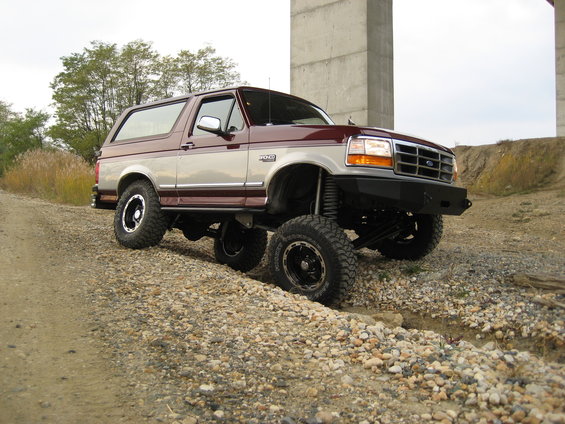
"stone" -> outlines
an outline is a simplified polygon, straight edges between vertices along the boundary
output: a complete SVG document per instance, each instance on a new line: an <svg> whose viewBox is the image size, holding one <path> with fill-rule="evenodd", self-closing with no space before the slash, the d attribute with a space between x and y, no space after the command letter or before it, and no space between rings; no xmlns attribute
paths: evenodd
<svg viewBox="0 0 565 424"><path fill-rule="evenodd" d="M363 363L364 368L369 369L375 367L379 367L383 365L385 363L379 358L374 357L370 359L369 359Z"/></svg>
<svg viewBox="0 0 565 424"><path fill-rule="evenodd" d="M204 384L200 386L199 389L202 392L213 392L215 389L213 385L205 384Z"/></svg>
<svg viewBox="0 0 565 424"><path fill-rule="evenodd" d="M495 392L493 392L489 394L488 401L491 405L499 405L500 403L500 397L499 393Z"/></svg>
<svg viewBox="0 0 565 424"><path fill-rule="evenodd" d="M334 423L335 419L335 418L332 413L323 410L316 413L315 418L320 422L323 424L330 424Z"/></svg>
<svg viewBox="0 0 565 424"><path fill-rule="evenodd" d="M519 409L512 414L511 417L515 422L522 422L526 416L526 412L524 410L520 409Z"/></svg>
<svg viewBox="0 0 565 424"><path fill-rule="evenodd" d="M354 381L353 378L348 375L343 375L341 379L342 384L347 385L353 385Z"/></svg>
<svg viewBox="0 0 565 424"><path fill-rule="evenodd" d="M402 373L402 368L398 365L394 365L388 369L389 372L394 374L398 374Z"/></svg>
<svg viewBox="0 0 565 424"><path fill-rule="evenodd" d="M376 313L371 316L374 320L382 322L386 327L392 328L401 327L404 321L403 317L401 314L388 311Z"/></svg>

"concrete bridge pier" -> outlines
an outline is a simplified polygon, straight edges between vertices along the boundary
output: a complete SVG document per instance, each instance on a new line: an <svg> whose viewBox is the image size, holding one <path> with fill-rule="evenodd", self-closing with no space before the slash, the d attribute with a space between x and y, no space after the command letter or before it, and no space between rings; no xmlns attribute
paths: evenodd
<svg viewBox="0 0 565 424"><path fill-rule="evenodd" d="M561 137L565 137L565 0L554 0L555 14L555 44L556 66L556 92L557 136Z"/></svg>
<svg viewBox="0 0 565 424"><path fill-rule="evenodd" d="M291 93L310 100L326 110L337 124L346 124L349 118L358 125L367 125L394 129L393 54L392 0L291 0Z"/></svg>

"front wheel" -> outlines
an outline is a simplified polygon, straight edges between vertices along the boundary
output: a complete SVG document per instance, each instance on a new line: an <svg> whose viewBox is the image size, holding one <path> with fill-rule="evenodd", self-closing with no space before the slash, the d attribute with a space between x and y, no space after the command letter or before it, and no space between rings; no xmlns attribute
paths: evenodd
<svg viewBox="0 0 565 424"><path fill-rule="evenodd" d="M168 227L168 222L166 216L162 211L160 206L159 199L150 182L142 180L139 180L132 183L124 192L117 205L114 220L114 230L116 238L120 244L128 248L139 249L157 245L163 237Z"/></svg>
<svg viewBox="0 0 565 424"><path fill-rule="evenodd" d="M298 217L288 221L280 227L271 239L269 250L271 272L277 284L287 291L302 294L310 299L324 304L337 303L344 299L350 287L355 282L356 266L356 260L351 242L342 230L333 220L317 215L307 215Z"/></svg>
<svg viewBox="0 0 565 424"><path fill-rule="evenodd" d="M414 260L419 259L425 256L435 249L441 238L443 231L443 220L441 215L413 214L407 214L404 218L404 228L400 234L393 238L384 240L378 243L377 248L383 256L393 259L401 259Z"/></svg>
<svg viewBox="0 0 565 424"><path fill-rule="evenodd" d="M267 235L266 231L257 228L247 229L236 222L225 222L220 226L219 235L214 242L214 250L216 259L219 263L227 265L236 270L246 272L256 267L260 262L266 249L267 241Z"/></svg>

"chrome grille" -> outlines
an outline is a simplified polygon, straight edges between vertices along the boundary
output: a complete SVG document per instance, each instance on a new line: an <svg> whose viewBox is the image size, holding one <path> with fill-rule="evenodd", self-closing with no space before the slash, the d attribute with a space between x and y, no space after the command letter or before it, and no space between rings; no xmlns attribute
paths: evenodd
<svg viewBox="0 0 565 424"><path fill-rule="evenodd" d="M394 140L395 173L405 175L435 180L450 183L453 181L454 167L454 155L426 146Z"/></svg>

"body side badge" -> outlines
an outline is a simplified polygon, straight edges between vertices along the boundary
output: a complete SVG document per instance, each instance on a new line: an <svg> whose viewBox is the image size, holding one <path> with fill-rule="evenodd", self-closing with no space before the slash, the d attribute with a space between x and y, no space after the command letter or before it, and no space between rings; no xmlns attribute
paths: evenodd
<svg viewBox="0 0 565 424"><path fill-rule="evenodd" d="M276 160L276 154L265 154L263 155L259 155L259 161L266 162L275 162Z"/></svg>

